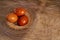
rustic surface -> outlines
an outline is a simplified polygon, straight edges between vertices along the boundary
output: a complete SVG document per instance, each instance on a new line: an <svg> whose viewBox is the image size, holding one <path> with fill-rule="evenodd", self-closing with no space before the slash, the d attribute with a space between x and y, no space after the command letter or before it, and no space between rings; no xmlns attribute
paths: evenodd
<svg viewBox="0 0 60 40"><path fill-rule="evenodd" d="M21 0L9 0L11 1L7 0L0 0L0 40L60 40L60 0L25 0L27 1ZM5 17L8 12L9 14L9 10L10 10L15 7L18 7L16 6L21 6L27 8L30 12L32 10L32 15L34 16L32 16L34 21L31 22L33 22L29 27L27 30L23 30L19 31L14 30L7 27L8 26L5 21ZM29 10L30 8L31 10Z"/></svg>

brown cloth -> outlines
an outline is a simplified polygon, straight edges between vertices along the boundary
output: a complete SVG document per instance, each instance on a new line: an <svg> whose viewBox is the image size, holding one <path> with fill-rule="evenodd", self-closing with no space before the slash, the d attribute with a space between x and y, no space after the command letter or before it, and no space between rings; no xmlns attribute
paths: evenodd
<svg viewBox="0 0 60 40"><path fill-rule="evenodd" d="M0 0L0 40L60 40L60 0ZM9 28L8 25L7 25L5 20L6 20L5 17L7 13L11 12L13 8L14 9L15 7L25 7L26 9L28 9L29 12L31 13L32 16L31 17L33 17L33 21L32 21L32 24L29 27L28 29L25 29L25 30L20 30L21 31L14 30ZM31 12L30 11L31 11Z"/></svg>

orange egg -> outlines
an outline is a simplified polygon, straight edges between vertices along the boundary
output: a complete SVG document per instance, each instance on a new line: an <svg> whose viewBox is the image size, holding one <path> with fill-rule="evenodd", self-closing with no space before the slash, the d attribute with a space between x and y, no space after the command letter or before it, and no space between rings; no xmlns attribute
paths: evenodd
<svg viewBox="0 0 60 40"><path fill-rule="evenodd" d="M9 22L13 23L17 21L18 19L17 15L13 13L11 13L6 16L6 17Z"/></svg>
<svg viewBox="0 0 60 40"><path fill-rule="evenodd" d="M28 17L24 15L25 16L21 16L18 20L17 23L19 24L17 25L23 26L27 24L28 22Z"/></svg>
<svg viewBox="0 0 60 40"><path fill-rule="evenodd" d="M14 11L14 13L18 16L26 15L25 14L26 10L23 8L16 8Z"/></svg>

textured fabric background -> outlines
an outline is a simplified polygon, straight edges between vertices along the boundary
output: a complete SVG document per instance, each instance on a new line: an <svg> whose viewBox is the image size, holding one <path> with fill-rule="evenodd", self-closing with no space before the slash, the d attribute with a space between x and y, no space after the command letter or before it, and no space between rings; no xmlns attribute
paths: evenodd
<svg viewBox="0 0 60 40"><path fill-rule="evenodd" d="M0 0L0 40L60 40L60 0ZM6 23L5 22L5 17L6 15L9 11L10 10L15 7L20 6L21 6L21 5L27 8L32 10L32 14L33 16L31 17L34 17L33 21L34 19L34 23L32 20L33 24L32 22L31 26L29 26L29 28L25 30L18 31L8 28Z"/></svg>

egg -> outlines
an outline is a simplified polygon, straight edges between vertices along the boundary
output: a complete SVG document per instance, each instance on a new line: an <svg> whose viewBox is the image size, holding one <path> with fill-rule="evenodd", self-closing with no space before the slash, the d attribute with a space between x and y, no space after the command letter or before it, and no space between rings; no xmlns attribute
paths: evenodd
<svg viewBox="0 0 60 40"><path fill-rule="evenodd" d="M20 17L17 22L19 24L17 25L23 26L27 24L28 22L28 17L25 15L24 15Z"/></svg>
<svg viewBox="0 0 60 40"><path fill-rule="evenodd" d="M18 18L16 14L12 13L10 13L6 16L7 20L8 21L10 22L13 23L17 22Z"/></svg>
<svg viewBox="0 0 60 40"><path fill-rule="evenodd" d="M18 16L20 16L25 15L26 11L24 8L16 8L15 10L14 8L14 13Z"/></svg>

